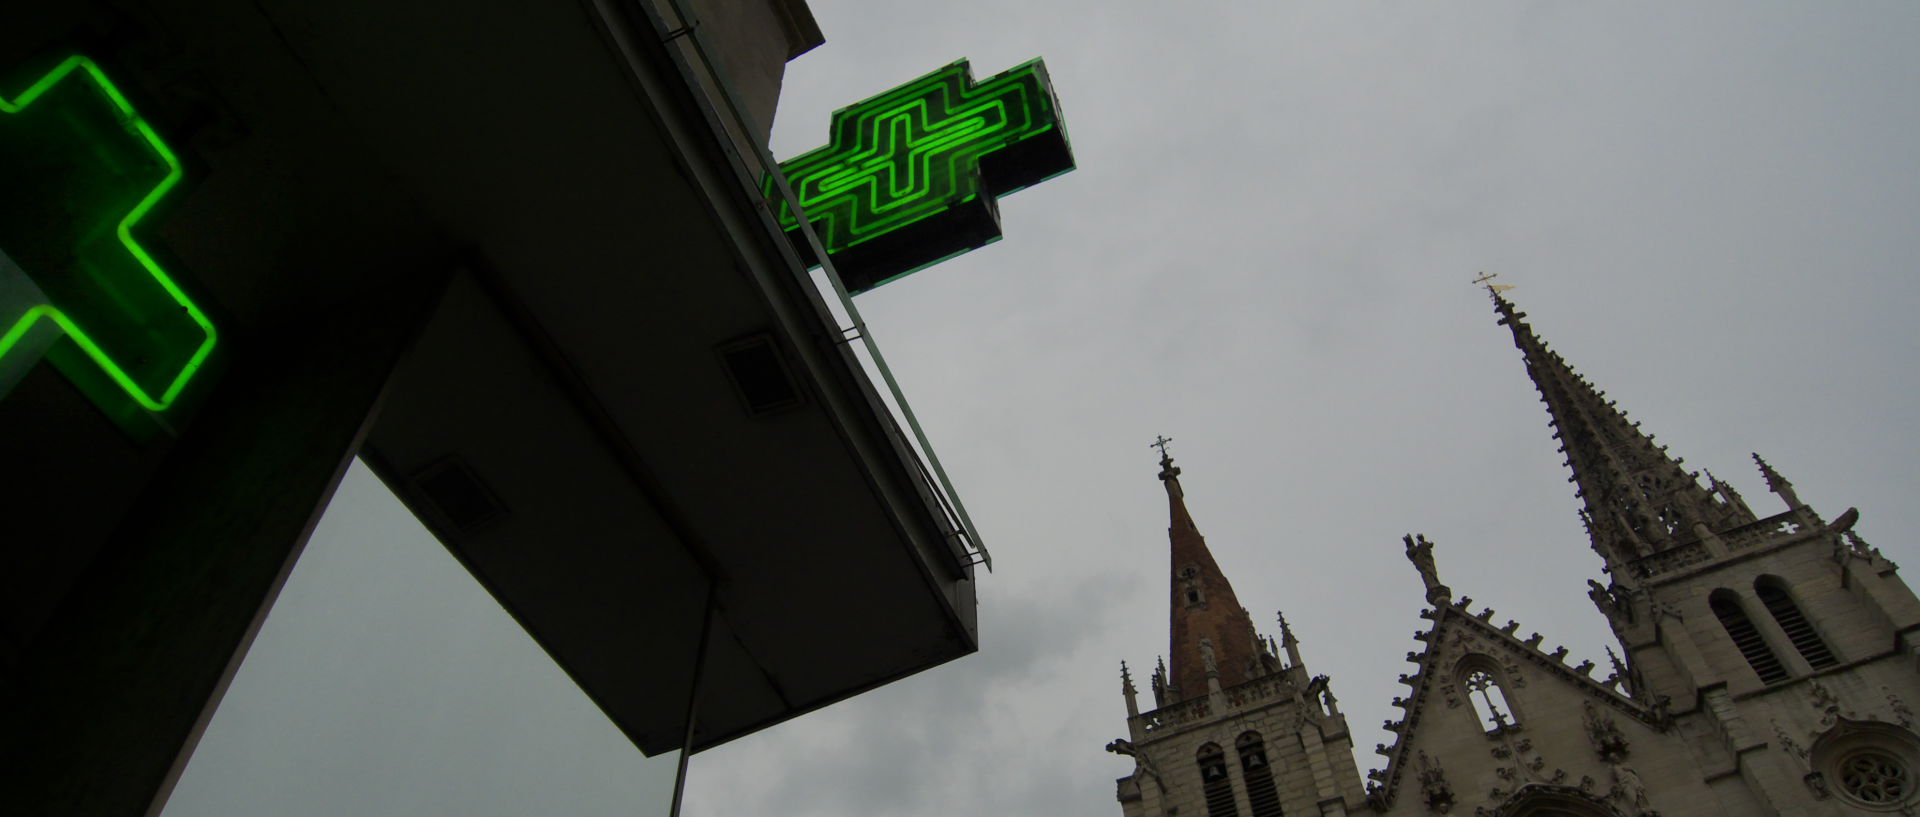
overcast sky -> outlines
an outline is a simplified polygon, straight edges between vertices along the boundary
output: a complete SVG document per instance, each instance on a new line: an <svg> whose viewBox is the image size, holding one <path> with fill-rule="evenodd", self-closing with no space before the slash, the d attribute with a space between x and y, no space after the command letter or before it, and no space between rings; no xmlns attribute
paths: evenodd
<svg viewBox="0 0 1920 817"><path fill-rule="evenodd" d="M1609 636L1583 590L1599 574L1536 392L1473 276L1497 271L1540 334L1679 455L1736 486L1760 514L1780 510L1747 458L1759 450L1829 519L1858 505L1861 535L1899 562L1918 565L1920 438L1916 438L1920 231L1920 5L1901 3L1227 3L811 1L828 43L790 65L773 147L782 158L824 143L829 112L965 56L982 78L1039 55L1048 60L1080 169L1002 201L1005 241L860 296L860 307L996 559L980 583L982 652L692 758L686 806L689 817L1004 814L1116 816L1112 782L1132 766L1100 748L1125 731L1118 662L1145 670L1167 648L1166 504L1149 441L1169 434L1194 518L1263 629L1284 608L1314 672L1330 674L1368 769L1420 621L1421 584L1401 554L1400 535L1425 532L1453 590L1604 666ZM644 763L437 546L357 472L316 536L169 809L169 815L261 813L232 790L302 799L381 789L334 767L358 765L402 799L341 801L312 813L634 814ZM412 591L339 596L374 570L429 575ZM428 677L480 679L450 702ZM380 736L400 711L405 734L445 740L425 745ZM457 605L468 629L435 630ZM335 728L344 706L368 732ZM392 676L423 678L413 699Z"/></svg>

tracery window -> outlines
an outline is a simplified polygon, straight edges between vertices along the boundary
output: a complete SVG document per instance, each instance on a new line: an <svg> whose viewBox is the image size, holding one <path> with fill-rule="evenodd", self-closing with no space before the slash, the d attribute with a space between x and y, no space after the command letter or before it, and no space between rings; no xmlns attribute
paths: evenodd
<svg viewBox="0 0 1920 817"><path fill-rule="evenodd" d="M1813 625L1809 622L1793 599L1783 580L1771 575L1759 577L1755 583L1756 594L1785 633L1795 648L1812 668L1817 669L1835 666L1838 662Z"/></svg>
<svg viewBox="0 0 1920 817"><path fill-rule="evenodd" d="M1261 736L1255 732L1247 732L1239 737L1235 743L1242 769L1242 776L1247 790L1252 817L1282 817L1281 801L1273 777L1270 760L1267 755Z"/></svg>
<svg viewBox="0 0 1920 817"><path fill-rule="evenodd" d="M1833 726L1813 741L1808 752L1809 765L1815 772L1809 776L1809 785L1815 786L1818 794L1831 793L1833 797L1862 811L1910 814L1916 805L1920 805L1920 779L1916 779L1916 769L1920 769L1920 736L1899 725L1874 721L1861 721L1841 716Z"/></svg>
<svg viewBox="0 0 1920 817"><path fill-rule="evenodd" d="M1500 679L1490 661L1481 658L1464 661L1460 671L1460 682L1485 732L1493 733L1517 724L1518 717L1503 690Z"/></svg>
<svg viewBox="0 0 1920 817"><path fill-rule="evenodd" d="M1789 679L1789 674L1742 608L1737 596L1733 591L1723 588L1713 591L1709 598L1710 606L1733 642L1763 683L1772 684Z"/></svg>
<svg viewBox="0 0 1920 817"><path fill-rule="evenodd" d="M1838 787L1843 794L1864 804L1875 806L1897 805L1907 800L1914 790L1913 773L1901 759L1887 752L1874 748L1857 750L1838 761Z"/></svg>

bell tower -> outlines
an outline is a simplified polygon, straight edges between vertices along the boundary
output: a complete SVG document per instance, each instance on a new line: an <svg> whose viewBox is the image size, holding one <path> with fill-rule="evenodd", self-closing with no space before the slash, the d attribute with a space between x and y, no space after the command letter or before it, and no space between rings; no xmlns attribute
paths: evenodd
<svg viewBox="0 0 1920 817"><path fill-rule="evenodd" d="M1170 636L1167 660L1157 664L1149 679L1153 708L1142 713L1130 669L1122 663L1122 693L1127 709L1128 737L1108 743L1107 750L1134 758L1135 772L1117 781L1124 817L1280 817L1284 815L1344 815L1363 809L1365 801L1346 720L1339 711L1326 676L1311 676L1301 658L1298 642L1282 617L1279 644L1259 633L1186 509L1179 470L1167 453L1164 436L1154 443L1161 451L1159 476L1169 497L1170 586Z"/></svg>
<svg viewBox="0 0 1920 817"><path fill-rule="evenodd" d="M1565 453L1591 547L1605 560L1608 583L1590 582L1590 596L1625 648L1626 692L1673 722L1703 768L1723 770L1708 777L1733 812L1782 815L1859 813L1852 809L1911 810L1920 804L1920 744L1911 707L1920 696L1920 603L1895 573L1895 566L1853 530L1860 513L1850 508L1829 520L1801 500L1785 477L1756 453L1761 478L1783 507L1758 514L1733 487L1708 473L1692 472L1546 346L1507 298L1492 292L1498 322L1511 331Z"/></svg>

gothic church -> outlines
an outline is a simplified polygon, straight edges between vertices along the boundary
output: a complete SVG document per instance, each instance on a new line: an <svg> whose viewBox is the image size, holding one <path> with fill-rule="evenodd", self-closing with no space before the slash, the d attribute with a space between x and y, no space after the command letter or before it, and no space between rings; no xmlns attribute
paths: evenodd
<svg viewBox="0 0 1920 817"><path fill-rule="evenodd" d="M1266 817L1349 814L1598 817L1913 814L1920 810L1920 742L1911 703L1920 700L1920 602L1895 573L1895 566L1851 530L1858 513L1850 509L1830 521L1799 500L1788 482L1756 456L1767 485L1787 509L1760 517L1732 487L1708 478L1704 487L1541 341L1513 305L1495 291L1498 321L1510 329L1567 455L1592 547L1605 559L1609 584L1589 580L1590 596L1624 649L1601 679L1590 661L1569 667L1565 649L1542 651L1538 634L1524 639L1442 583L1430 541L1409 535L1405 550L1426 585L1425 626L1394 724L1395 742L1375 749L1386 759L1363 786L1349 729L1326 675L1310 676L1284 618L1278 643L1259 634L1185 508L1178 470L1162 450L1160 475L1170 500L1171 633L1168 659L1151 673L1153 707L1142 712L1132 678L1122 666L1128 737L1106 747L1135 760L1135 772L1117 782L1124 817Z"/></svg>

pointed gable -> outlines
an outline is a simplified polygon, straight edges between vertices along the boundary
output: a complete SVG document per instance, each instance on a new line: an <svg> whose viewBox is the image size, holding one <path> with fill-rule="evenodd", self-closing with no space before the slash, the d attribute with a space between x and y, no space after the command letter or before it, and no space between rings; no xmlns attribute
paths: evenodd
<svg viewBox="0 0 1920 817"><path fill-rule="evenodd" d="M1635 733L1649 733L1666 729L1665 710L1628 697L1616 689L1623 680L1617 673L1603 681L1592 678L1593 663L1566 664L1567 648L1541 651L1541 634L1517 637L1517 621L1495 626L1491 607L1473 613L1471 597L1442 598L1420 613L1432 626L1415 636L1425 646L1406 655L1415 669L1399 678L1411 691L1393 704L1404 711L1401 720L1383 725L1397 736L1392 746L1382 744L1375 750L1387 758L1386 767L1370 772L1370 798L1386 813L1425 813L1426 803L1445 784L1448 796L1467 802L1496 802L1524 785L1577 784L1580 777L1554 782L1554 768L1524 768L1536 757L1552 757L1554 763L1592 766L1591 752L1536 745L1544 736L1569 734L1557 724L1580 723L1590 705L1596 722L1637 724ZM1475 698L1484 695L1500 710L1493 719ZM1478 675L1497 689L1490 692L1475 687Z"/></svg>

